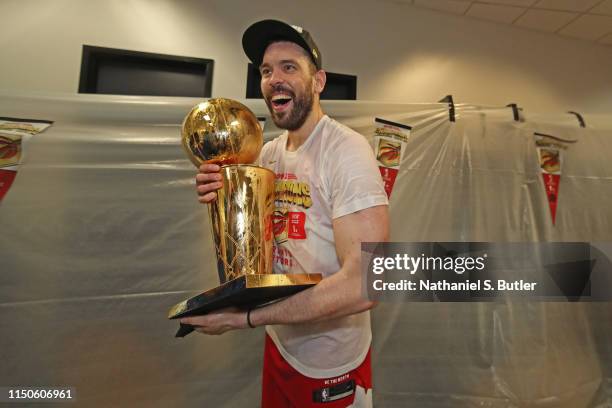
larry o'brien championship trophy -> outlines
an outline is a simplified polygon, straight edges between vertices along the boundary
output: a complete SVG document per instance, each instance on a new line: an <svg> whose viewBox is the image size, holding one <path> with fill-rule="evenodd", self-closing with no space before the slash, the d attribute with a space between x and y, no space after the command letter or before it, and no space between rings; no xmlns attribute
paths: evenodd
<svg viewBox="0 0 612 408"><path fill-rule="evenodd" d="M321 274L274 274L272 270L273 240L274 184L275 175L271 170L251 164L257 159L263 145L263 132L255 115L245 106L234 100L218 98L198 104L188 113L183 123L181 134L182 143L189 158L197 168L204 163L215 163L221 165L222 188L217 191L217 200L208 205L213 234L220 285L179 303L172 307L169 312L170 319L203 314L229 306L250 308L289 296L316 284L321 280ZM182 324L175 337L183 337L193 331L193 326ZM202 253L208 252L206 248L202 248Z"/></svg>

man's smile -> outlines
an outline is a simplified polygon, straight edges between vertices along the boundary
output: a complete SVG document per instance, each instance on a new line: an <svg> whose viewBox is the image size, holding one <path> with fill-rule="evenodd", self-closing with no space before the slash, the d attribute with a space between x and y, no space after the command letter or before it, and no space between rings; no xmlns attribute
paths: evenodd
<svg viewBox="0 0 612 408"><path fill-rule="evenodd" d="M291 108L293 100L293 96L284 92L279 93L275 93L270 99L272 108L275 112L283 112Z"/></svg>

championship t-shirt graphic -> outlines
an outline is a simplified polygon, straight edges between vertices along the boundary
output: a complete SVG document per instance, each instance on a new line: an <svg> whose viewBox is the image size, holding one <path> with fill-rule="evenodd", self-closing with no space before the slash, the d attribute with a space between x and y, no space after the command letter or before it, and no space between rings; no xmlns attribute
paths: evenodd
<svg viewBox="0 0 612 408"><path fill-rule="evenodd" d="M276 244L274 252L274 262L277 266L277 269L289 269L294 267L293 259L289 250L280 245L290 240L303 240L307 239L306 226L307 219L305 211L312 206L312 199L310 195L310 187L308 182L300 181L294 173L276 173L275 190L275 210L273 216L273 230Z"/></svg>

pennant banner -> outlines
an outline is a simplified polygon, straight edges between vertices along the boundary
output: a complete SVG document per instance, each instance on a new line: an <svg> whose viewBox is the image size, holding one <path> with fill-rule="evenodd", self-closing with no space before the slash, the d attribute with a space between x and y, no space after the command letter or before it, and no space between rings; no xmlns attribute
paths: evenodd
<svg viewBox="0 0 612 408"><path fill-rule="evenodd" d="M553 225L555 225L558 202L559 189L562 170L564 152L570 144L576 143L576 140L566 140L555 136L534 132L539 166L543 178L545 190L548 201Z"/></svg>
<svg viewBox="0 0 612 408"><path fill-rule="evenodd" d="M17 171L23 157L23 146L31 136L43 131L54 122L46 121L0 117L0 201L5 196L12 184L16 176Z"/></svg>
<svg viewBox="0 0 612 408"><path fill-rule="evenodd" d="M410 133L411 127L407 125L400 124L379 118L375 118L375 133L373 138L375 154L388 197L390 198L395 182Z"/></svg>

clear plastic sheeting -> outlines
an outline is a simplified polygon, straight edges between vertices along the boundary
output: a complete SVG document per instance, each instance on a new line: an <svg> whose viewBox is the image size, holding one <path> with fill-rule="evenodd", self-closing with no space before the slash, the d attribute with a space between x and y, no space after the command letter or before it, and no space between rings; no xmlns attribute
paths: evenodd
<svg viewBox="0 0 612 408"><path fill-rule="evenodd" d="M218 337L197 335L175 340L176 322L165 320L170 305L218 284L207 208L197 203L194 185L195 169L183 154L178 135L183 116L199 100L78 95L4 95L0 95L0 116L55 120L54 126L28 142L26 158L10 191L0 205L0 386L68 386L76 388L77 406L183 406L258 407L263 344L263 329L235 331ZM521 121L514 121L511 109L456 105L456 122L450 122L447 104L392 105L361 102L327 102L326 111L371 139L375 116L413 126L390 204L393 241L612 241L612 117L583 115L588 126L582 129L573 114L539 115L523 112ZM382 407L538 407L612 407L612 305L608 303L542 303L508 300L494 303L380 303L373 313L375 406ZM534 131L577 141L564 154L556 222L553 226L535 149ZM260 116L267 114L262 101L245 101ZM280 132L268 123L267 140Z"/></svg>

